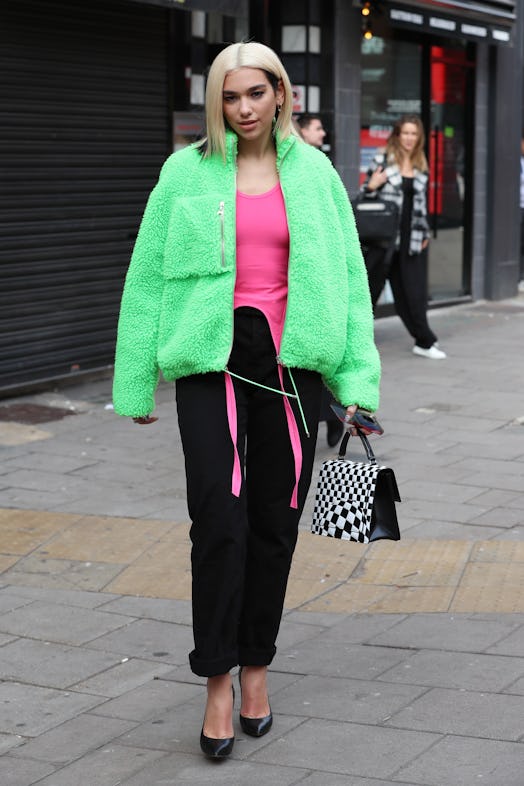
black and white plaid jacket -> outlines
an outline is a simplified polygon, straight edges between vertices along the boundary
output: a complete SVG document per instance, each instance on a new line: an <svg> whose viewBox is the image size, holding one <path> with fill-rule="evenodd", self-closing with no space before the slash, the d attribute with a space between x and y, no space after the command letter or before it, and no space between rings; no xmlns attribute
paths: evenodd
<svg viewBox="0 0 524 786"><path fill-rule="evenodd" d="M396 164L387 164L384 154L377 154L374 158L361 189L366 198L374 199L379 195L384 199L396 203L401 214L403 201L402 178L399 168ZM427 218L427 206L426 193L428 181L428 174L414 169L414 190L409 249L410 255L419 254L422 249L422 244L425 239L430 237L430 233ZM381 188L370 192L366 191L367 184L372 174L379 166L383 166L388 176L387 180ZM400 244L400 229L396 239L396 249Z"/></svg>

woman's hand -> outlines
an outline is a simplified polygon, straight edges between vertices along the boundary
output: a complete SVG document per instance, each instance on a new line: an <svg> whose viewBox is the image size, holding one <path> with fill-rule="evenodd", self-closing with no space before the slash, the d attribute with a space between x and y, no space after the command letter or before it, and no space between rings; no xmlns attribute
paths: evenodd
<svg viewBox="0 0 524 786"><path fill-rule="evenodd" d="M429 238L427 238L423 240L421 247L422 250L424 250L428 247L429 243Z"/></svg>
<svg viewBox="0 0 524 786"><path fill-rule="evenodd" d="M368 190L373 191L377 190L385 184L388 178L388 176L383 166L379 166L372 174L366 186Z"/></svg>
<svg viewBox="0 0 524 786"><path fill-rule="evenodd" d="M153 423L157 421L159 417L154 417L150 415L148 415L141 417L133 418L133 422L140 425L145 425Z"/></svg>

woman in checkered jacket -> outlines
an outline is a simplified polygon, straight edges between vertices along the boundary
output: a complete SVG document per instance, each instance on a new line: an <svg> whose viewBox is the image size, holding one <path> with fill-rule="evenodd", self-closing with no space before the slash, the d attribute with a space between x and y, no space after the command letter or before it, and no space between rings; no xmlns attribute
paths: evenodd
<svg viewBox="0 0 524 786"><path fill-rule="evenodd" d="M404 115L395 124L383 153L376 155L362 187L364 193L370 200L380 195L383 199L395 202L399 208L400 220L394 251L389 269L384 265L386 250L377 245L369 248L366 254L366 261L373 304L377 301L385 282L389 278L397 312L415 342L413 349L415 355L431 359L443 359L447 356L438 346L437 338L427 322L427 249L430 234L427 219L427 201L428 165L424 150L424 128L418 115Z"/></svg>

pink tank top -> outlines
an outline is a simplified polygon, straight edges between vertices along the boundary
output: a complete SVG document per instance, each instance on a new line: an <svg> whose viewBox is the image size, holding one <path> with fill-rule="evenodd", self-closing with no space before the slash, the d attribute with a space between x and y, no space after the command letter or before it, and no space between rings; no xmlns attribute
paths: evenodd
<svg viewBox="0 0 524 786"><path fill-rule="evenodd" d="M257 195L249 195L237 192L236 238L237 242L236 277L234 296L234 308L249 306L259 309L267 317L277 356L279 352L286 311L288 288L289 235L285 205L280 183L267 192ZM237 445L237 419L235 394L230 372L226 372L226 401L229 427L234 449L234 460L232 478L232 493L239 497L242 480ZM288 397L282 395L295 465L295 483L291 496L290 506L297 509L298 487L302 465L302 454L299 431ZM281 391L284 391L282 366L278 362L278 369Z"/></svg>
<svg viewBox="0 0 524 786"><path fill-rule="evenodd" d="M234 307L249 306L256 308L264 313L269 325L277 353L279 352L287 302L288 280L289 236L285 205L279 182L271 190L263 194L249 195L237 192L236 208L237 212L236 230L237 250L235 291L234 296Z"/></svg>

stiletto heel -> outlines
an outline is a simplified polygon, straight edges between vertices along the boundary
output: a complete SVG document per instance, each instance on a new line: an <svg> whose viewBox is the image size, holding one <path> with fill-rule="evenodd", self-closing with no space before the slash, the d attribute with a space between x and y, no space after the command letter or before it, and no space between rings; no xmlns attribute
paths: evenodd
<svg viewBox="0 0 524 786"><path fill-rule="evenodd" d="M240 725L244 733L253 737L260 737L269 732L273 722L273 718L271 708L269 714L265 716L257 718L250 718L246 717L241 714L239 716ZM241 693L242 693L242 686L241 679L242 667L240 667L238 675Z"/></svg>
<svg viewBox="0 0 524 786"><path fill-rule="evenodd" d="M215 738L207 737L204 733L204 725L201 730L200 741L200 746L202 751L206 757L217 760L227 758L231 753L233 749L235 739L234 735L229 738ZM235 696L235 691L233 685L232 687L233 706L234 706Z"/></svg>

